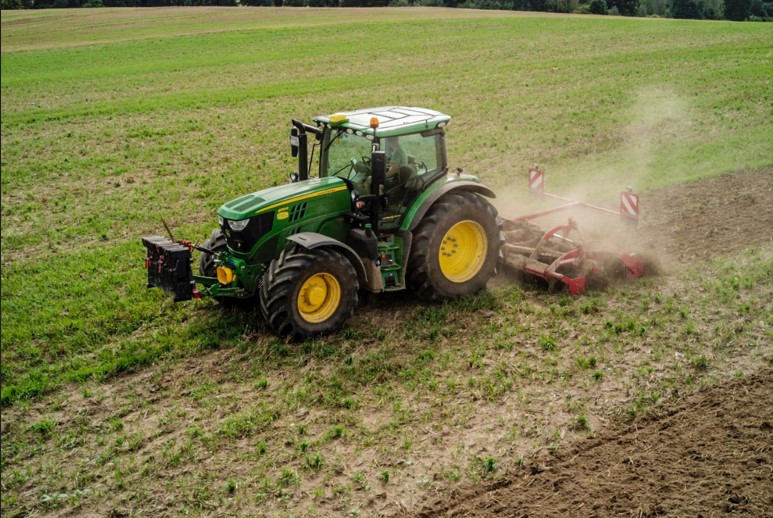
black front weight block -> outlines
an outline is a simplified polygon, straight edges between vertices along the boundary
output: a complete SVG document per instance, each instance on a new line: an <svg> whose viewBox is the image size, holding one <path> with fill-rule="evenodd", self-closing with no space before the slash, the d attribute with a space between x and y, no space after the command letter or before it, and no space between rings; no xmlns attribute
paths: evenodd
<svg viewBox="0 0 773 518"><path fill-rule="evenodd" d="M195 286L191 265L191 252L188 247L159 236L147 236L142 238L143 245L147 248L146 264L148 276L148 288L157 287L172 295L175 302L193 299Z"/></svg>

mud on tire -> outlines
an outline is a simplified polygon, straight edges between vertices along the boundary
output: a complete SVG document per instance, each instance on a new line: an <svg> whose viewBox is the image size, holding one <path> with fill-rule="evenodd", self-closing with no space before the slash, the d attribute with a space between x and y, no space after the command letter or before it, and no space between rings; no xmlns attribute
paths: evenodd
<svg viewBox="0 0 773 518"><path fill-rule="evenodd" d="M283 251L278 258L273 260L264 274L260 291L260 309L263 317L271 329L280 336L288 336L295 339L327 334L339 329L352 314L357 303L359 286L356 273L350 262L338 252L329 248L306 249L297 245Z"/></svg>
<svg viewBox="0 0 773 518"><path fill-rule="evenodd" d="M452 299L478 292L485 287L487 281L495 272L504 238L496 209L480 196L469 192L457 192L444 195L433 205L415 231L409 259L407 280L409 288L422 298L429 301Z"/></svg>

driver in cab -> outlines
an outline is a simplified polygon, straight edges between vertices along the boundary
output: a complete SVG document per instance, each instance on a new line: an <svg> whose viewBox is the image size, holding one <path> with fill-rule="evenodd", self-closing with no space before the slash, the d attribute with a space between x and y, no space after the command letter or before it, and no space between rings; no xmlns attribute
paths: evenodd
<svg viewBox="0 0 773 518"><path fill-rule="evenodd" d="M383 140L385 141L384 149L386 153L387 162L388 166L385 177L387 185L396 183L396 178L401 167L408 164L408 155L401 145L398 137L387 137ZM371 180L369 176L364 184L366 192L370 192Z"/></svg>
<svg viewBox="0 0 773 518"><path fill-rule="evenodd" d="M385 150L389 167L386 173L386 178L390 178L395 176L398 174L400 167L408 164L408 156L405 150L400 144L398 137L387 137L385 140Z"/></svg>

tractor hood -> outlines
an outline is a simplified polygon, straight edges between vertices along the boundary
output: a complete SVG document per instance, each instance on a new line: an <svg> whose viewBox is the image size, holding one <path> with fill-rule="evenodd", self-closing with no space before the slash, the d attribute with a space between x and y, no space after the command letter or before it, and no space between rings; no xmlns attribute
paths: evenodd
<svg viewBox="0 0 773 518"><path fill-rule="evenodd" d="M324 178L314 178L307 180L274 187L242 196L222 205L217 212L219 216L226 220L237 221L273 211L277 211L277 220L287 219L288 210L297 203L320 197L330 196L336 200L335 205L350 204L350 195L346 184L342 179L335 177L328 177Z"/></svg>

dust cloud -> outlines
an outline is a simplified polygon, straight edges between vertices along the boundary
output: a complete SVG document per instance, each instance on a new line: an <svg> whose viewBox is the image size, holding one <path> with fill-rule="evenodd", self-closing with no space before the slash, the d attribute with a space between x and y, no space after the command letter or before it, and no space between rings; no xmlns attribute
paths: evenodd
<svg viewBox="0 0 773 518"><path fill-rule="evenodd" d="M637 91L625 116L630 121L623 131L610 140L620 143L615 149L586 154L565 164L552 167L539 167L545 174L545 192L557 195L567 199L601 206L615 211L619 210L621 192L629 189L636 192L662 182L663 176L668 173L658 169L657 158L664 142L681 138L692 123L687 105L673 89L661 86L643 88ZM640 232L636 224L614 215L581 207L574 207L549 215L531 221L546 230L558 225L566 224L570 217L576 221L587 247L606 251L650 254L655 244ZM528 193L528 175L525 169L518 177L519 185L511 185L501 191L494 203L503 218L511 219L560 207L570 202ZM640 203L642 216L648 211L647 203Z"/></svg>

